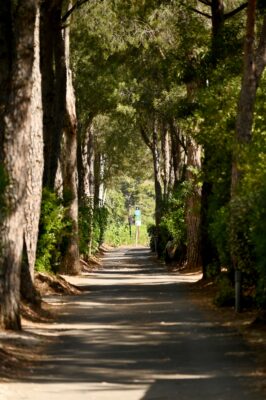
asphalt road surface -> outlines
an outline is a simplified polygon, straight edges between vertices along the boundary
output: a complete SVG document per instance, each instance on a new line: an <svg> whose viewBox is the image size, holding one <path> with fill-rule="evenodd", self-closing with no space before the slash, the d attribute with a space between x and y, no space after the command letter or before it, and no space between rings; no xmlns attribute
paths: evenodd
<svg viewBox="0 0 266 400"><path fill-rule="evenodd" d="M196 277L168 273L163 266L153 261L148 249L142 248L113 250L105 255L103 268L72 280L78 284L89 288L80 296L50 297L48 301L64 303L60 306L61 313L58 321L52 324L40 325L38 329L27 327L26 331L33 329L40 335L48 336L50 342L43 357L24 378L18 381L0 384L0 400L7 400L160 400L264 400L263 396L256 388L255 364L251 353L234 330L224 327L212 321L189 300L186 288L187 282Z"/></svg>

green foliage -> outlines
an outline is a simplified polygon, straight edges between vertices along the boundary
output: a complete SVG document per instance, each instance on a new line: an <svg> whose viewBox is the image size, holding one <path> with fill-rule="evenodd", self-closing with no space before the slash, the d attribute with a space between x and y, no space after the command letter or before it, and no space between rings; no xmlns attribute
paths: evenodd
<svg viewBox="0 0 266 400"><path fill-rule="evenodd" d="M62 257L62 251L66 237L70 235L72 225L70 220L66 216L67 208L63 206L63 201L53 192L44 187L43 191L39 231L39 238L37 247L36 266L37 271L56 273L58 271Z"/></svg>
<svg viewBox="0 0 266 400"><path fill-rule="evenodd" d="M228 205L220 208L221 209L216 210L213 216L212 221L210 224L209 231L212 242L217 250L220 266L227 267L231 265L230 242L229 237L230 239L230 210Z"/></svg>
<svg viewBox="0 0 266 400"><path fill-rule="evenodd" d="M107 225L108 227L105 233L104 241L109 245L116 247L123 245L131 246L136 244L136 227L133 225L131 228L131 237L130 232L129 225L125 224L118 224L112 223ZM141 225L140 230L140 235L137 244L140 245L148 246L149 243L146 225Z"/></svg>
<svg viewBox="0 0 266 400"><path fill-rule="evenodd" d="M186 238L185 215L185 200L190 191L190 190L186 184L181 184L179 188L175 191L164 205L163 208L163 215L158 229L156 229L155 225L150 225L148 229L148 233L150 238L150 245L153 251L155 248L155 240L157 243L157 252L160 258L161 257L165 256L165 249L168 241L172 241L173 245L176 246L177 250L181 254L185 245Z"/></svg>
<svg viewBox="0 0 266 400"><path fill-rule="evenodd" d="M148 223L153 222L154 204L154 189L151 181L145 179L141 179L141 176L135 178L131 176L126 177L121 177L114 181L115 184L112 189L108 189L106 203L108 206L109 213L108 224L104 237L104 241L110 245L116 246L121 245L134 245L135 241L136 229L134 225L131 228L131 237L128 222L129 215L133 216L135 207L138 206L141 210L142 220L142 224L140 228L140 237L137 244L148 245L148 240L147 229L146 227Z"/></svg>
<svg viewBox="0 0 266 400"><path fill-rule="evenodd" d="M108 224L108 220L109 212L107 208L108 207L103 206L101 207L97 207L94 209L93 220L93 239L95 244L97 244L97 250L100 244L102 244L104 240L105 234ZM94 248L96 247L94 244Z"/></svg>
<svg viewBox="0 0 266 400"><path fill-rule="evenodd" d="M90 243L92 239L93 235L93 199L91 198L83 198L79 205L79 248L80 254L86 257L89 256L90 250Z"/></svg>
<svg viewBox="0 0 266 400"><path fill-rule="evenodd" d="M230 280L232 281L233 269L231 258L233 253L243 274L245 287L255 285L258 304L265 308L266 255L265 250L265 188L266 140L265 97L266 89L265 76L261 81L256 105L252 144L236 149L234 144L237 103L241 82L242 60L245 14L240 12L232 18L227 19L213 46L211 25L205 17L191 11L195 4L194 0L185 2L152 0L139 1L105 0L101 1L91 0L76 12L72 29L72 63L76 79L75 83L81 134L86 128L88 118L94 117L94 125L96 148L105 158L104 182L107 188L107 203L110 211L106 233L107 242L115 245L128 243L129 235L127 221L129 211L137 205L141 207L144 225L153 223L154 194L149 181L152 173L152 162L149 150L142 144L139 132L139 125L149 126L154 113L160 122L174 124L181 134L181 145L186 150L187 138L192 137L204 150L204 160L202 172L197 176L200 183L204 182L211 188L207 200L206 232L211 246L212 261L207 270L208 276L214 276L224 267L229 271L228 278L222 277L219 303L226 303L231 296ZM190 188L184 185L163 204L161 225L157 228L149 227L149 236L154 247L154 237L158 236L159 253L163 254L166 244L170 240L181 249L186 246L184 208ZM93 235L94 247L101 241L107 218L99 216L100 209L94 212L93 223L90 209L80 209L81 251L86 252L88 236ZM239 153L239 165L242 183L234 200L230 204L232 154ZM260 0L258 4L258 28L260 27L265 9L264 1ZM226 14L240 4L240 0L233 0L224 5ZM192 92L192 100L188 94L189 87Z"/></svg>
<svg viewBox="0 0 266 400"><path fill-rule="evenodd" d="M92 198L84 198L79 206L79 246L80 254L86 258L97 251L99 247L103 242L105 233L107 226L109 213L107 208L103 206L94 208L94 203Z"/></svg>
<svg viewBox="0 0 266 400"><path fill-rule="evenodd" d="M185 203L185 199L187 195L187 189L182 185L179 190L175 191L172 196L169 200L160 225L160 231L163 227L166 232L167 230L174 241L174 243L179 246L185 241L185 234L186 230L185 225L185 208L184 210Z"/></svg>
<svg viewBox="0 0 266 400"><path fill-rule="evenodd" d="M231 281L227 275L223 274L217 279L217 285L218 291L214 299L215 306L216 305L220 307L227 306L233 306L234 304L234 295L235 297L234 289L232 285Z"/></svg>

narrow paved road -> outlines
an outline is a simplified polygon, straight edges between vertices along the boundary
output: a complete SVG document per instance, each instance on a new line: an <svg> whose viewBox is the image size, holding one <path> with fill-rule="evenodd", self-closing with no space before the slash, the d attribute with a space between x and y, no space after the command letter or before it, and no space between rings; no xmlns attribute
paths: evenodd
<svg viewBox="0 0 266 400"><path fill-rule="evenodd" d="M22 381L5 384L0 384L0 400L153 400L175 400L263 400L263 396L254 389L254 363L251 355L236 332L209 321L188 299L185 282L192 278L167 273L164 267L153 262L147 249L124 249L107 253L102 269L78 278L78 283L88 287L88 291L79 296L60 298L66 303L60 307L62 311L58 323L43 326L37 333L48 335L52 338L51 343L43 360L36 365L30 376ZM53 302L58 300L51 298Z"/></svg>

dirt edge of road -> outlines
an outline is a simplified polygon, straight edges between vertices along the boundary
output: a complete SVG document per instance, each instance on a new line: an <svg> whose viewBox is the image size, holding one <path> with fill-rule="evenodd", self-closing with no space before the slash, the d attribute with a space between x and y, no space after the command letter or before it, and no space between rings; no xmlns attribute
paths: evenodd
<svg viewBox="0 0 266 400"><path fill-rule="evenodd" d="M214 304L214 300L217 290L215 283L211 280L204 281L202 280L197 281L199 282L187 284L189 298L205 313L207 314L208 319L217 324L235 329L241 336L252 352L256 361L257 367L253 374L262 378L259 389L265 391L265 399L266 397L266 327L265 320L260 318L260 314L257 309L245 309L240 313L236 313L233 307L218 307Z"/></svg>

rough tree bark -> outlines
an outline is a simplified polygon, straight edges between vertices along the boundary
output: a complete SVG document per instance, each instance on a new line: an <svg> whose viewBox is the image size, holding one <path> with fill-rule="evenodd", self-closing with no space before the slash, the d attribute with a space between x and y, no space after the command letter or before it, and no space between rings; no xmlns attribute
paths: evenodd
<svg viewBox="0 0 266 400"><path fill-rule="evenodd" d="M61 17L62 11L62 0L44 0L41 5L41 19L40 34L41 56L42 91L43 113L44 149L44 167L43 184L53 190L55 189L55 185L56 175L58 171L65 114L66 94L66 76L65 53L64 41L62 35Z"/></svg>
<svg viewBox="0 0 266 400"><path fill-rule="evenodd" d="M79 181L79 199L81 202L83 198L93 198L94 194L94 163L95 159L94 138L94 134L93 119L91 116L88 121L86 129L83 135L80 137L78 145L79 167L78 165Z"/></svg>
<svg viewBox="0 0 266 400"><path fill-rule="evenodd" d="M151 151L153 159L154 180L155 190L155 219L156 227L158 228L161 221L162 215L162 210L163 196L161 182L161 172L160 161L159 138L159 125L158 118L155 116L152 123L152 128L151 139L146 129L142 125L140 130L143 139L145 143Z"/></svg>
<svg viewBox="0 0 266 400"><path fill-rule="evenodd" d="M161 150L163 167L162 170L163 191L163 195L164 201L167 201L171 188L171 183L170 185L171 179L171 171L172 167L171 162L171 150L170 137L169 132L165 124L164 123L162 130Z"/></svg>
<svg viewBox="0 0 266 400"><path fill-rule="evenodd" d="M180 129L176 126L174 121L170 121L172 122L169 124L171 140L171 152L173 171L174 178L173 189L177 189L180 183L184 181L186 176L186 146L185 141L182 136Z"/></svg>
<svg viewBox="0 0 266 400"><path fill-rule="evenodd" d="M202 264L200 246L200 215L201 193L201 188L200 188L197 175L201 168L201 148L192 138L188 138L187 145L187 164L186 179L190 186L190 193L186 201L185 216L187 235L187 245L186 268L190 269L195 268L201 268Z"/></svg>
<svg viewBox="0 0 266 400"><path fill-rule="evenodd" d="M24 299L33 303L40 301L34 286L34 272L38 235L40 212L41 205L42 187L44 157L43 156L43 121L41 87L40 60L40 44L39 40L40 28L40 15L39 10L36 16L35 32L34 35L34 60L32 74L33 83L29 116L31 118L30 129L30 140L29 149L26 154L27 160L27 187L25 209L25 227L24 231L25 249L22 265L21 276L21 294Z"/></svg>
<svg viewBox="0 0 266 400"><path fill-rule="evenodd" d="M72 79L72 72L70 68L70 57L69 28L66 28L64 36L65 50L66 87L65 123L64 130L61 163L62 167L63 187L63 191L64 199L67 204L68 211L67 214L72 224L71 234L69 235L66 249L64 253L61 268L64 273L74 275L80 273L79 251L78 236L78 183L77 160L77 121L76 112L75 97Z"/></svg>
<svg viewBox="0 0 266 400"><path fill-rule="evenodd" d="M25 154L27 154L30 134L31 119L29 113L32 88L32 73L34 54L34 29L38 4L38 0L18 1L7 0L0 8L0 43L5 42L2 55L2 62L6 70L0 79L4 85L0 87L1 139L1 164L6 175L7 179L2 195L3 203L1 209L0 230L1 234L0 275L0 326L7 329L20 329L21 325L19 308L20 296L20 276L24 229L27 174Z"/></svg>
<svg viewBox="0 0 266 400"><path fill-rule="evenodd" d="M202 267L201 251L200 242L201 244L200 227L200 218L201 196L201 188L199 187L198 174L201 169L201 147L196 143L195 139L189 136L187 139L187 161L186 180L189 184L190 188L190 192L187 198L185 208L185 215L187 234L187 244L186 267L189 269ZM187 96L189 101L193 102L197 86L195 82L187 83Z"/></svg>

